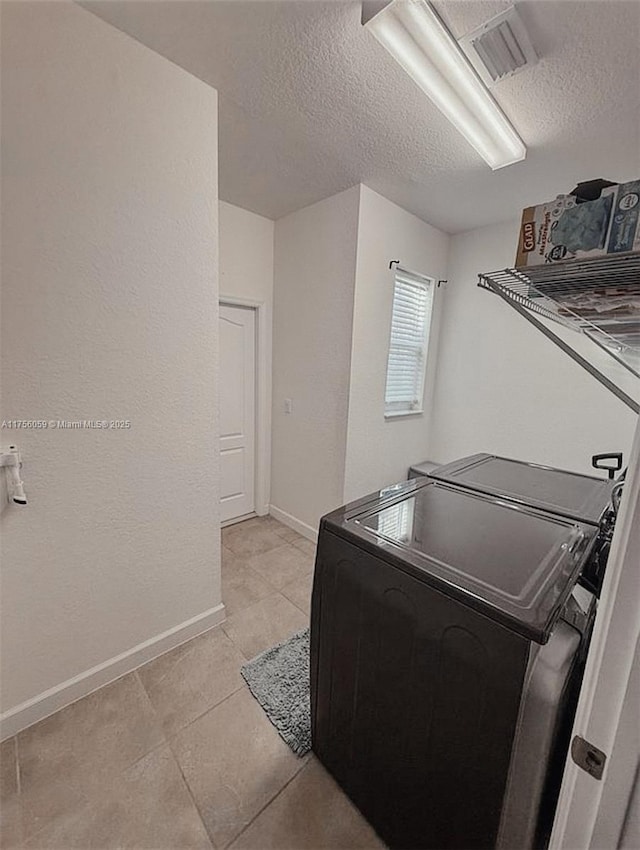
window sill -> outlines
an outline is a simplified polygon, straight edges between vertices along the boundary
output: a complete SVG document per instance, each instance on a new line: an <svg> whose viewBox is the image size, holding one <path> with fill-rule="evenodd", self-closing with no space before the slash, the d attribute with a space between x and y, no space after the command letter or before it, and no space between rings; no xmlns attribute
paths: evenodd
<svg viewBox="0 0 640 850"><path fill-rule="evenodd" d="M385 419L394 419L403 417L414 416L418 416L424 413L424 409L420 409L416 410L391 412L383 414Z"/></svg>

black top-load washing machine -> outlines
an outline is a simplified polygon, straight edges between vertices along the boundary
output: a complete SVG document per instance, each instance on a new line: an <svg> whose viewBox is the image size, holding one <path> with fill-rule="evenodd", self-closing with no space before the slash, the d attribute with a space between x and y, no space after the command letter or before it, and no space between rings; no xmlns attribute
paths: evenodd
<svg viewBox="0 0 640 850"><path fill-rule="evenodd" d="M579 581L597 593L605 555L603 539L610 520L611 482L487 455L476 455L362 498L324 517L320 526L312 600L311 629L311 704L313 750L391 848L495 848L524 850L545 844L551 823L595 605L594 596L578 585Z"/></svg>

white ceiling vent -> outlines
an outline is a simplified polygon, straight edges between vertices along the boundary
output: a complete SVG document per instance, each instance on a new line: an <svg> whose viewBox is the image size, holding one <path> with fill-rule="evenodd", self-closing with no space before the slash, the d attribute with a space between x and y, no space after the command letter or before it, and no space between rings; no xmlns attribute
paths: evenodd
<svg viewBox="0 0 640 850"><path fill-rule="evenodd" d="M486 84L491 86L535 64L538 58L524 25L515 7L512 6L459 40L460 45Z"/></svg>

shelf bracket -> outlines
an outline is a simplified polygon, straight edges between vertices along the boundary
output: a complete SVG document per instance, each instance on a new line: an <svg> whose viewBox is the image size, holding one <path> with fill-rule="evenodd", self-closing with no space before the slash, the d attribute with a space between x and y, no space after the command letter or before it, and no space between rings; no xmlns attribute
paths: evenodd
<svg viewBox="0 0 640 850"><path fill-rule="evenodd" d="M480 274L480 286L493 292L508 304L549 339L611 392L621 401L637 414L640 413L640 405L632 398L563 340L536 318L533 314L517 301L509 297L502 288L498 286L488 277Z"/></svg>

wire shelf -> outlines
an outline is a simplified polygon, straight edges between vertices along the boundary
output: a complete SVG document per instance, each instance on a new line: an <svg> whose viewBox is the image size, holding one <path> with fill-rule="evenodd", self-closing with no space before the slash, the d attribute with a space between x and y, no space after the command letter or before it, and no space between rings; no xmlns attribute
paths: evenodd
<svg viewBox="0 0 640 850"><path fill-rule="evenodd" d="M586 335L635 375L640 377L640 254L634 253L584 261L577 261L534 267L505 269L479 275L479 286L497 293L506 301Z"/></svg>

